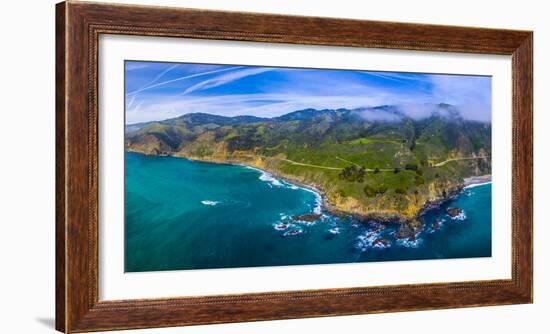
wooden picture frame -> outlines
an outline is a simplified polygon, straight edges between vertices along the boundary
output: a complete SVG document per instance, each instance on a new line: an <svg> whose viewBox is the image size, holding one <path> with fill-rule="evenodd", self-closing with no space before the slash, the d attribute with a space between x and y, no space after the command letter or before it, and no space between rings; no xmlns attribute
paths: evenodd
<svg viewBox="0 0 550 334"><path fill-rule="evenodd" d="M491 29L308 17L289 16L157 7L119 5L66 1L56 6L56 329L63 332L79 332L296 318L526 303L533 301L532 198L533 174L533 34L529 31ZM351 288L155 299L112 301L98 301L98 103L98 37L102 34L180 37L206 39L252 41L374 48L508 55L512 55L512 111L513 115L512 208L502 208L512 211L512 278L498 280Z"/></svg>

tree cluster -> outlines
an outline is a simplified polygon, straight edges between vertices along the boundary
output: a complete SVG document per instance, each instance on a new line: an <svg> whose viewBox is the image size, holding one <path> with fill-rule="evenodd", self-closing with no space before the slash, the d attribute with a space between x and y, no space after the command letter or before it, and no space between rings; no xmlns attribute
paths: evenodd
<svg viewBox="0 0 550 334"><path fill-rule="evenodd" d="M353 165L346 167L341 171L339 175L340 179L345 180L351 182L357 182L361 183L364 182L364 179L366 175L366 171L365 167L358 167L354 165Z"/></svg>

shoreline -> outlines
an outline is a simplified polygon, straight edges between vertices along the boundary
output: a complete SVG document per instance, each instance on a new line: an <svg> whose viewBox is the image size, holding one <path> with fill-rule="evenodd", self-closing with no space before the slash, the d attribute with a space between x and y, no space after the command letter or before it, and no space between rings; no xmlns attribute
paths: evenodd
<svg viewBox="0 0 550 334"><path fill-rule="evenodd" d="M318 207L320 212L314 212L319 214L323 211L331 212L328 202L326 201L326 197L325 193L321 190L311 185L303 183L299 181L291 179L287 177L279 175L270 171L264 170L255 166L252 166L241 163L236 163L231 165L236 165L241 166L245 168L254 170L259 172L263 175L267 175L275 179L279 179L285 183L303 190L314 194L316 198L317 206L314 210L315 211Z"/></svg>
<svg viewBox="0 0 550 334"><path fill-rule="evenodd" d="M463 189L473 188L474 187L492 183L492 175L490 174L485 174L487 175L476 176L472 177L464 178L464 184Z"/></svg>
<svg viewBox="0 0 550 334"><path fill-rule="evenodd" d="M443 204L454 199L462 192L466 189L468 189L492 183L492 174L484 174L486 175L468 177L463 179L463 185L456 191L448 195L447 197L435 202L427 202L419 212L416 217L418 218L423 215L428 211L437 208Z"/></svg>
<svg viewBox="0 0 550 334"><path fill-rule="evenodd" d="M141 154L148 156L169 157L180 158L195 162L210 163L221 165L232 165L254 170L262 174L284 182L290 185L315 194L317 206L314 209L314 213L321 213L324 211L334 216L348 216L360 222L365 222L373 220L382 223L416 224L426 212L438 207L444 203L455 198L462 190L491 183L491 174L463 178L463 184L459 187L458 191L452 193L446 198L430 202L426 202L412 219L397 215L386 215L379 213L374 213L367 215L361 215L342 211L335 208L328 202L325 192L313 185L307 184L289 177L280 175L280 174L241 162L233 161L229 160L225 161L221 161L210 159L200 159L178 155L163 155L149 154L141 152L124 150L125 152ZM316 212L318 208L320 212Z"/></svg>

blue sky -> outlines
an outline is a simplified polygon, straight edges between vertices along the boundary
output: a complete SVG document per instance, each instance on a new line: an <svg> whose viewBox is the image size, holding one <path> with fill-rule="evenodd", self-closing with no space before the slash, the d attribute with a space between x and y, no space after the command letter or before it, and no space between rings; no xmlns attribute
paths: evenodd
<svg viewBox="0 0 550 334"><path fill-rule="evenodd" d="M396 105L413 117L423 117L432 106L439 103L455 104L465 119L491 122L491 78L482 76L452 75L317 69L177 63L125 61L125 107L127 124L172 118L188 113L199 112L228 116L251 115L262 117L273 117L297 110L309 108L326 109L369 107L381 105Z"/></svg>

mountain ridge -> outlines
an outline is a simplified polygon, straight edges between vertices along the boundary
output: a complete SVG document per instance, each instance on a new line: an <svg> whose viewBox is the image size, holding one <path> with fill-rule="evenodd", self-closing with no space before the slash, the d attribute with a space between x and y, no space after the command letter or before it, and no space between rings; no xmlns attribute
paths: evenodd
<svg viewBox="0 0 550 334"><path fill-rule="evenodd" d="M390 112L393 114L402 116L404 118L409 117L398 111L398 107L394 105L378 105L380 106L354 108L322 109L309 108L292 111L279 116L269 117L261 117L250 115L225 116L201 112L186 113L179 116L174 117L161 120L157 120L141 122L126 124L126 127L142 127L154 123L166 123L181 119L188 117L210 117L211 119L215 118L221 120L221 119L250 122L257 122L275 120L296 120L305 118L298 115L316 116L327 113L336 113L357 112L369 110L376 111ZM443 108L450 109L449 113L455 117L460 117L459 113L453 105L442 103L435 105ZM490 123L488 122L477 121L471 120L471 122Z"/></svg>

